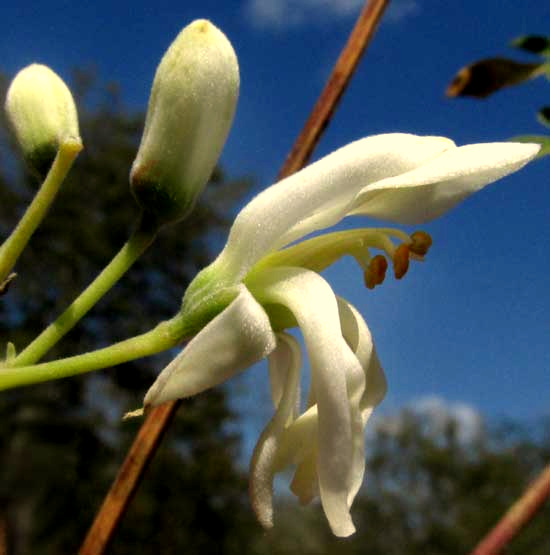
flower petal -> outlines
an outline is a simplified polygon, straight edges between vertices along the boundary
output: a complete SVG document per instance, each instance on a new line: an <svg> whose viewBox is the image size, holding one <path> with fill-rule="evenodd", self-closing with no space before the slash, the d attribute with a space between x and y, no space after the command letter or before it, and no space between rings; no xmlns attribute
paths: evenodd
<svg viewBox="0 0 550 555"><path fill-rule="evenodd" d="M447 150L437 157L406 173L385 179L366 187L359 194L349 214L360 214L410 225L419 224L437 218L470 195L488 184L518 170L535 157L541 145L514 143L487 143L469 145Z"/></svg>
<svg viewBox="0 0 550 555"><path fill-rule="evenodd" d="M275 409L279 406L289 379L291 373L296 368L300 370L302 366L302 359L300 346L297 340L289 334L283 333L277 334L278 340L277 348L269 355L269 372L272 398ZM294 408L290 416L293 420L298 417L300 402L300 384L298 380L293 396L293 400Z"/></svg>
<svg viewBox="0 0 550 555"><path fill-rule="evenodd" d="M184 349L160 374L145 396L144 406L155 406L170 400L191 396L223 382L266 356L275 348L276 340L266 313L245 287L241 285L237 296L229 306L206 325L189 343Z"/></svg>
<svg viewBox="0 0 550 555"><path fill-rule="evenodd" d="M277 335L278 342L277 347L271 356L277 359L278 367L285 375L284 383L274 416L263 431L254 450L250 465L250 495L253 508L258 519L262 526L269 528L273 525L273 508L272 504L273 490L273 480L275 472L275 462L280 438L285 426L293 414L296 403L296 394L299 390L299 380L301 364L301 358L299 354L299 346L295 339L287 334L282 333ZM287 366L283 368L282 361L288 362ZM295 355L298 348L298 356Z"/></svg>
<svg viewBox="0 0 550 555"><path fill-rule="evenodd" d="M347 385L354 430L353 439L352 469L348 489L348 506L350 507L363 481L365 461L364 444L364 428L373 409L383 398L387 389L385 377L376 354L371 335L366 324L358 311L344 299L337 298L343 336L361 364L363 372L362 378L353 372L347 375ZM311 464L312 457L316 454L316 445L309 440L317 431L317 406L315 405L286 428L279 442L275 465L276 471L282 471L293 463L298 465L291 487L292 490L300 499L304 503L311 499L312 493L318 489L316 467Z"/></svg>
<svg viewBox="0 0 550 555"><path fill-rule="evenodd" d="M350 477L350 483L348 491L348 504L351 505L363 482L365 462L364 442L365 444L364 428L373 409L383 398L387 389L385 378L376 354L371 334L364 320L358 311L344 299L338 297L338 305L343 336L357 357L363 370L363 380L359 380L354 376L348 377L348 393L350 397L352 411L352 422L354 427L353 440L353 467Z"/></svg>
<svg viewBox="0 0 550 555"><path fill-rule="evenodd" d="M317 471L318 450L316 445L314 444L297 467L290 486L291 491L298 497L300 504L305 505L310 503L313 499L319 495L319 483Z"/></svg>
<svg viewBox="0 0 550 555"><path fill-rule="evenodd" d="M348 536L355 531L351 518L347 501L348 486L352 469L352 456L353 444L351 414L347 386L347 376L362 371L359 362L342 336L336 299L328 283L316 273L296 268L274 268L268 272L257 275L248 285L262 303L277 303L287 307L294 315L302 331L312 367L312 386L315 392L318 415L318 448L317 467L322 505L332 530L336 536Z"/></svg>
<svg viewBox="0 0 550 555"><path fill-rule="evenodd" d="M342 330L342 334L357 357L366 374L366 385L361 400L362 411L366 411L368 407L373 407L379 404L383 399L387 391L387 382L383 371L380 365L371 334L363 318L356 308L344 299L338 297L338 301Z"/></svg>
<svg viewBox="0 0 550 555"><path fill-rule="evenodd" d="M231 229L227 244L214 265L220 266L229 280L239 281L258 260L267 253L309 233L335 224L345 216L349 206L358 192L370 183L406 172L437 156L442 152L456 147L451 140L440 137L421 137L404 134L387 134L369 137L350 143L264 191L252 200L238 215Z"/></svg>
<svg viewBox="0 0 550 555"><path fill-rule="evenodd" d="M297 465L306 458L316 442L311 439L317 437L318 421L317 405L315 404L309 408L289 425L285 429L280 441L274 464L275 472L282 472L292 465Z"/></svg>

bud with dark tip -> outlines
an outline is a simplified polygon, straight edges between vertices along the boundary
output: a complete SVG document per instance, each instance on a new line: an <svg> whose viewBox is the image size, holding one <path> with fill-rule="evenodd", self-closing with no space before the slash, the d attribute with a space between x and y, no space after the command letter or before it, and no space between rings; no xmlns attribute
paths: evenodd
<svg viewBox="0 0 550 555"><path fill-rule="evenodd" d="M147 215L160 225L184 218L192 209L198 197L211 175L227 137L234 116L239 88L239 74L237 58L230 43L223 33L207 20L197 20L182 30L163 57L154 78L142 140L130 174L131 188L136 199Z"/></svg>
<svg viewBox="0 0 550 555"><path fill-rule="evenodd" d="M21 70L13 80L8 90L5 105L6 114L23 152L24 157L29 166L43 178L49 170L61 143L69 141L81 144L76 106L70 91L61 78L46 65L32 64Z"/></svg>

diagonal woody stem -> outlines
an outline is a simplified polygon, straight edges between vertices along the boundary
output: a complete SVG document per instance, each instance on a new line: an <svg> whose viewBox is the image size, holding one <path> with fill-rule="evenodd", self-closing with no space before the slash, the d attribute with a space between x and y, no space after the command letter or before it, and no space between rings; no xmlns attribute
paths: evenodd
<svg viewBox="0 0 550 555"><path fill-rule="evenodd" d="M306 165L322 134L328 125L337 107L338 103L345 91L358 64L375 31L390 0L372 0L366 2L346 43L331 73L327 82L310 115L287 157L278 175L279 180L298 171Z"/></svg>
<svg viewBox="0 0 550 555"><path fill-rule="evenodd" d="M494 527L477 545L471 553L471 555L497 555L502 552L508 544L535 515L550 499L550 464L541 473L534 482L530 484L523 494L508 510Z"/></svg>
<svg viewBox="0 0 550 555"><path fill-rule="evenodd" d="M137 488L139 482L148 463L152 458L177 410L181 401L173 401L159 406L152 410L141 427L97 515L79 551L79 555L102 555L106 549Z"/></svg>
<svg viewBox="0 0 550 555"><path fill-rule="evenodd" d="M79 551L79 555L100 555L104 554L149 462L153 457L162 437L179 405L180 401L173 401L152 409L145 420L95 518ZM369 0L364 6L343 50L332 71L327 83L279 173L280 179L299 170L305 165L327 126L353 74L364 51L375 31L389 0Z"/></svg>

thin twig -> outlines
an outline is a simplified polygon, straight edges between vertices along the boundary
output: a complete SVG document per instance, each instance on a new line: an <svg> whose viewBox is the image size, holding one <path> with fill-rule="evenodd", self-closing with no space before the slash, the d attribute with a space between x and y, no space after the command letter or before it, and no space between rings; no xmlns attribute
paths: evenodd
<svg viewBox="0 0 550 555"><path fill-rule="evenodd" d="M7 520L2 514L0 517L0 555L8 555L8 525Z"/></svg>
<svg viewBox="0 0 550 555"><path fill-rule="evenodd" d="M321 94L278 175L280 179L289 175L299 170L306 165L321 136L331 119L341 98L347 87L364 51L368 45L390 0L372 0L366 3L359 16L344 48L341 53Z"/></svg>
<svg viewBox="0 0 550 555"><path fill-rule="evenodd" d="M79 551L79 555L100 555L104 553L127 507L148 464L152 458L179 405L180 401L174 401L157 407L151 411L139 431L97 515Z"/></svg>
<svg viewBox="0 0 550 555"><path fill-rule="evenodd" d="M80 550L78 555L102 555L110 542L148 463L153 457L163 435L178 407L180 402L169 402L150 411L131 447L121 468L101 506ZM366 3L334 68L324 89L279 174L280 179L302 168L306 163L333 115L338 102L345 90L362 54L373 35L378 23L389 0L371 0Z"/></svg>
<svg viewBox="0 0 550 555"><path fill-rule="evenodd" d="M506 546L534 516L543 506L550 497L550 464L541 473L532 484L530 484L521 497L513 504L489 533L482 539L471 553L471 555L498 555Z"/></svg>

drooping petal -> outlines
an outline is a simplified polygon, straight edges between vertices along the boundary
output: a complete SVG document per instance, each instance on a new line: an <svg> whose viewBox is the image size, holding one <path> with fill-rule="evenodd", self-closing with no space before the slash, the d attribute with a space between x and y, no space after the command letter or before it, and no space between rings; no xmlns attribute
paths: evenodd
<svg viewBox="0 0 550 555"><path fill-rule="evenodd" d="M280 439L274 465L275 472L281 472L293 465L297 465L307 457L311 450L316 444L316 440L318 436L318 416L317 405L315 404L309 408L289 425L285 429Z"/></svg>
<svg viewBox="0 0 550 555"><path fill-rule="evenodd" d="M366 371L367 377L365 392L360 403L362 418L365 425L373 410L384 398L387 390L387 382L375 348L372 353L368 368Z"/></svg>
<svg viewBox="0 0 550 555"><path fill-rule="evenodd" d="M364 320L358 311L344 299L337 298L343 336L361 364L362 370L361 377L354 370L347 375L347 383L353 430L353 444L352 469L349 477L348 492L348 506L350 507L363 481L365 461L364 444L364 428L373 409L383 398L387 389L385 377L376 354L371 335ZM316 434L318 425L316 404L285 429L280 439L275 465L275 469L278 473L293 464L298 464L291 486L292 491L297 495L302 503L308 502L318 490L316 465L311 463L317 452L316 444L309 439Z"/></svg>
<svg viewBox="0 0 550 555"><path fill-rule="evenodd" d="M167 401L191 396L221 383L265 357L275 348L276 340L267 315L264 310L245 287L241 285L237 296L229 306L206 325L189 343L185 348L159 375L145 396L144 406L155 406Z"/></svg>
<svg viewBox="0 0 550 555"><path fill-rule="evenodd" d="M518 170L535 157L540 148L540 145L516 143L489 143L468 145L447 150L431 160L411 171L373 183L362 190L354 202L351 214L363 214L373 217L411 225L419 224L437 218L469 196L490 183Z"/></svg>
<svg viewBox="0 0 550 555"><path fill-rule="evenodd" d="M278 344L271 357L276 359L277 370L286 376L277 401L277 408L273 417L263 431L254 450L250 465L250 495L253 508L259 521L264 527L269 528L273 525L273 508L272 504L273 490L273 480L275 472L275 461L280 438L285 426L292 417L296 403L296 394L299 390L299 380L301 364L301 359L299 355L299 345L290 335L283 333L277 335ZM296 356L296 348L298 348L298 356ZM283 368L283 362L288 364Z"/></svg>
<svg viewBox="0 0 550 555"><path fill-rule="evenodd" d="M366 385L361 400L361 407L363 418L368 418L364 412L370 407L374 407L382 401L387 391L387 382L379 361L371 334L365 321L357 309L344 299L338 297L342 334L357 357L365 372L366 378Z"/></svg>
<svg viewBox="0 0 550 555"><path fill-rule="evenodd" d="M421 137L404 134L387 134L364 138L347 145L260 193L238 215L231 229L227 245L214 263L230 280L239 281L257 261L267 253L311 232L333 225L345 217L349 206L358 192L369 184L387 177L399 175L425 163L448 149L456 148L450 139L439 137Z"/></svg>
<svg viewBox="0 0 550 555"><path fill-rule="evenodd" d="M317 468L321 501L333 533L338 536L349 536L355 529L352 522L347 501L348 488L352 469L353 434L347 386L347 376L361 371L360 364L342 336L336 299L329 285L316 273L296 268L275 268L268 272L256 276L248 285L258 299L263 303L279 303L286 307L294 314L303 334L312 369L312 383L315 393L318 415L318 447Z"/></svg>
<svg viewBox="0 0 550 555"><path fill-rule="evenodd" d="M382 400L385 395L387 387L385 377L376 354L371 334L364 320L358 311L344 299L338 297L338 303L342 333L346 341L357 357L363 370L364 381L353 379L352 375L348 381L349 395L352 402L352 420L354 428L353 461L353 469L350 476L350 484L348 492L348 504L351 505L363 482L365 463L364 441L365 442L364 428L373 409Z"/></svg>
<svg viewBox="0 0 550 555"><path fill-rule="evenodd" d="M314 404L285 428L279 438L277 451L273 463L273 468L275 473L286 471L290 466L296 465L295 473L290 486L291 491L298 497L301 504L308 504L312 499L320 494L319 489L318 467L317 463L318 457L318 414L317 405Z"/></svg>
<svg viewBox="0 0 550 555"><path fill-rule="evenodd" d="M294 368L301 369L302 365L302 359L300 346L297 340L290 335L285 333L280 333L278 336L279 341L276 349L268 356L271 391L274 407L277 408L280 403L287 386L290 374ZM293 396L293 400L294 408L290 416L294 419L298 416L299 412L300 394L300 384L298 380Z"/></svg>
<svg viewBox="0 0 550 555"><path fill-rule="evenodd" d="M310 503L313 499L319 495L319 484L317 468L318 468L318 448L314 443L304 457L297 466L290 487L291 491L298 497L300 504L305 505Z"/></svg>

